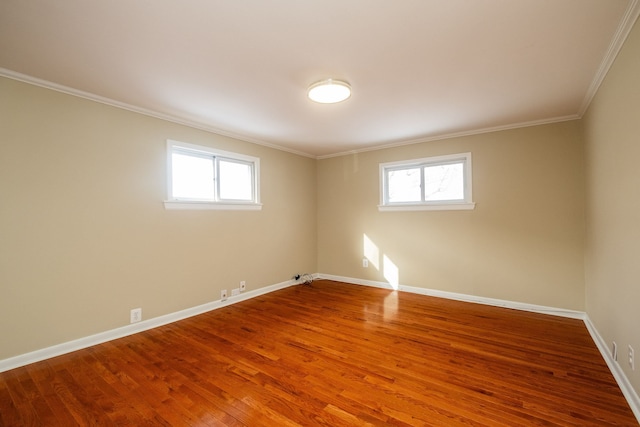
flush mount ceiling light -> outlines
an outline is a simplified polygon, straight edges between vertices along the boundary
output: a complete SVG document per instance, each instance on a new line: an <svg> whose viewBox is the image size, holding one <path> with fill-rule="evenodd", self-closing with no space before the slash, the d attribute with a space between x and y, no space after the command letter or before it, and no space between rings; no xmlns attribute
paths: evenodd
<svg viewBox="0 0 640 427"><path fill-rule="evenodd" d="M315 102L327 104L340 102L349 98L351 94L351 88L349 84L343 81L331 79L327 79L313 84L308 88L308 97Z"/></svg>

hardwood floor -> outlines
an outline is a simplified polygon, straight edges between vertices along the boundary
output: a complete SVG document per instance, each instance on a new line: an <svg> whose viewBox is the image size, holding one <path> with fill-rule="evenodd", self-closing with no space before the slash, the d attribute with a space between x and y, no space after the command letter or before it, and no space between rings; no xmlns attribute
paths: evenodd
<svg viewBox="0 0 640 427"><path fill-rule="evenodd" d="M0 374L0 426L146 425L185 426L285 426L308 425L333 426L387 425L408 426L516 426L539 425L578 426L639 425L581 321L326 281L318 281L275 292L169 325Z"/></svg>

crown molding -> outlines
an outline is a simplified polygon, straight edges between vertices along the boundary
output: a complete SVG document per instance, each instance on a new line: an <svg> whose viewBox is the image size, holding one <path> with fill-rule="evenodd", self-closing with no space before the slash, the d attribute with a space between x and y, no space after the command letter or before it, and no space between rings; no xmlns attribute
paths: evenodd
<svg viewBox="0 0 640 427"><path fill-rule="evenodd" d="M622 48L634 25L640 15L640 0L631 0L627 9L616 31L607 51L593 80L578 111L578 115L580 118L585 114L597 92L613 64L618 54Z"/></svg>
<svg viewBox="0 0 640 427"><path fill-rule="evenodd" d="M402 141L360 149L341 152L333 154L319 156L315 157L319 160L362 153L371 151L375 151L404 146L436 141L477 135L516 129L556 123L580 119L581 118L577 113L572 115L553 117L539 120L515 123L511 124L459 132L449 133L434 136Z"/></svg>
<svg viewBox="0 0 640 427"><path fill-rule="evenodd" d="M605 55L577 113L570 115L516 123L505 125L444 134L414 139L397 141L386 144L317 156L264 141L220 129L206 124L151 110L118 101L6 69L0 67L0 76L49 89L151 117L215 134L313 159L319 160L422 143L478 135L482 134L555 123L580 119L585 114L638 18L640 14L640 0L630 0L629 4Z"/></svg>
<svg viewBox="0 0 640 427"><path fill-rule="evenodd" d="M274 144L242 135L226 131L220 129L200 122L194 121L136 106L98 95L20 73L4 68L0 68L0 77L4 77L36 86L107 105L169 122L204 131L221 136L227 137L254 144L305 157L316 158L313 155Z"/></svg>
<svg viewBox="0 0 640 427"><path fill-rule="evenodd" d="M319 160L403 146L494 132L574 120L580 118L578 114L524 122L506 125L445 134L417 139L406 140L360 149L346 151L325 155L317 156L304 152L284 147L264 141L229 132L198 122L188 120L125 103L105 97L20 73L0 67L0 77L4 77L36 86L107 105L173 123L208 132L214 134L286 152L300 156ZM640 0L634 0L637 4Z"/></svg>

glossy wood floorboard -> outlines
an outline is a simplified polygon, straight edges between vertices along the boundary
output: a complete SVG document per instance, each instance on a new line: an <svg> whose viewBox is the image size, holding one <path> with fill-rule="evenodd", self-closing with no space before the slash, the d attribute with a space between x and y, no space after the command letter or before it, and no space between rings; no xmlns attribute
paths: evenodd
<svg viewBox="0 0 640 427"><path fill-rule="evenodd" d="M317 281L309 285L299 285L155 329L0 374L0 425L7 426L290 426L307 425L330 426L576 426L639 425L581 321L328 281Z"/></svg>

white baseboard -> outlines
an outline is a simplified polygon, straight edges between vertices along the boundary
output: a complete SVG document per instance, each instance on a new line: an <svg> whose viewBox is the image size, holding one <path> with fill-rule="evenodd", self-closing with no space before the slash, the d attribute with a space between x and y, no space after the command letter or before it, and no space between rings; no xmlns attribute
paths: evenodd
<svg viewBox="0 0 640 427"><path fill-rule="evenodd" d="M290 280L230 297L225 301L219 300L122 327L6 359L0 361L0 373L5 371L120 338L187 318L295 285L300 283ZM584 312L483 297L415 287L400 285L397 290L430 296L508 308L583 320L590 334L636 417L640 423L640 398L617 362L612 359L607 345L589 318ZM313 273L314 279L325 279L354 284L395 290L389 283L318 273Z"/></svg>
<svg viewBox="0 0 640 427"><path fill-rule="evenodd" d="M603 357L631 408L639 423L640 423L640 398L617 361L614 360L610 352L607 344L597 330L587 315L584 321L587 328L591 336Z"/></svg>
<svg viewBox="0 0 640 427"><path fill-rule="evenodd" d="M255 290L244 292L237 296L231 296L225 301L218 300L183 310L125 326L49 347L2 360L0 360L0 372L2 372L61 355L123 337L171 323L239 302L298 284L296 281L290 280Z"/></svg>
<svg viewBox="0 0 640 427"><path fill-rule="evenodd" d="M583 320L593 340L605 361L638 421L640 422L640 399L627 377L617 362L612 359L607 345L585 312L557 308L476 296L400 285L397 290L436 297L508 308ZM318 278L354 284L395 290L389 283L325 274L319 274Z"/></svg>
<svg viewBox="0 0 640 427"><path fill-rule="evenodd" d="M584 319L586 315L584 312L552 307L517 302L450 292L409 286L401 285L396 289L386 282L373 281L333 275L320 274L319 278L361 285L408 292L418 294L437 297L454 300L514 309L578 319Z"/></svg>

